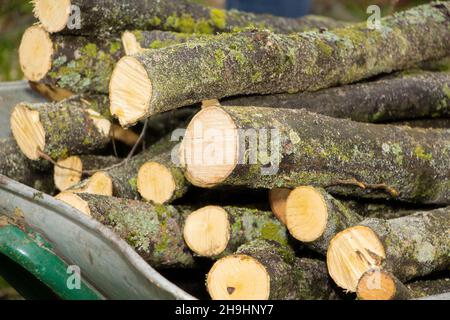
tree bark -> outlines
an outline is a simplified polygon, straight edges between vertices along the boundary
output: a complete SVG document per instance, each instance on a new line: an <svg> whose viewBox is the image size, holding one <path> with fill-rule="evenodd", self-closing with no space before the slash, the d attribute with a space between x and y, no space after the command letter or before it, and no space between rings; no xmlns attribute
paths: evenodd
<svg viewBox="0 0 450 320"><path fill-rule="evenodd" d="M450 131L435 129L415 129L404 126L377 125L353 122L349 120L337 119L301 110L274 108L240 107L209 107L199 112L189 124L183 144L187 178L195 185L203 187L222 186L265 188L283 187L290 188L303 185L322 187L333 194L360 196L375 198L392 198L412 202L434 204L450 204L450 169L448 162L450 155ZM236 141L236 147L230 151L227 144L216 143L205 149L202 143L206 143L212 128L216 129L216 122L208 122L212 116L224 125L220 133L215 133L215 141L219 139ZM259 145L247 147L242 139L250 132L259 137ZM251 151L266 146L268 151L259 151L257 162L246 158ZM211 175L215 168L221 169L226 166L228 172ZM271 139L265 138L261 130L266 130L267 135L272 135ZM212 159L208 158L212 149L217 154ZM233 155L237 160L228 161ZM229 153L225 160L224 151ZM196 134L195 144L192 137ZM207 158L201 159L198 154ZM207 172L201 168L209 168Z"/></svg>
<svg viewBox="0 0 450 320"><path fill-rule="evenodd" d="M280 33L286 33L299 32L313 28L342 26L344 23L328 18L316 16L308 16L297 19L279 17L241 12L235 10L229 11L206 7L199 4L184 0L168 1L145 0L131 2L124 0L94 1L86 0L72 0L71 4L77 6L81 14L82 21L78 28L69 29L67 26L53 31L60 31L64 33L73 34L93 35L93 29L98 34L114 34L127 29L135 29L150 30L154 29L190 33L203 33L210 34L220 32L231 32L237 28L241 29L249 27L267 28ZM43 19L39 19L45 25L49 24Z"/></svg>
<svg viewBox="0 0 450 320"><path fill-rule="evenodd" d="M435 295L450 292L450 278L441 278L443 279L429 280L422 280L416 281L406 284L406 287L411 291L414 298L420 298L432 295Z"/></svg>
<svg viewBox="0 0 450 320"><path fill-rule="evenodd" d="M369 227L376 233L384 246L386 254L386 258L382 263L385 269L393 273L396 277L402 281L406 281L416 277L424 276L436 271L447 270L450 266L450 239L447 235L450 228L450 207L424 212L420 212L413 215L390 220L372 219L363 220L360 225Z"/></svg>
<svg viewBox="0 0 450 320"><path fill-rule="evenodd" d="M55 189L51 176L48 172L40 170L33 165L32 161L27 158L23 155L14 139L10 138L6 138L4 139L0 139L0 175L4 175L19 182L45 193L52 194Z"/></svg>
<svg viewBox="0 0 450 320"><path fill-rule="evenodd" d="M110 227L123 239L136 249L139 254L152 266L157 268L178 267L192 267L194 264L194 259L185 244L182 235L183 216L190 210L169 206L153 205L148 203L111 197L88 194L76 194L81 198L88 203L91 215L101 223Z"/></svg>
<svg viewBox="0 0 450 320"><path fill-rule="evenodd" d="M445 72L434 73L430 72L418 71L407 73L399 73L393 76L386 76L379 80L354 84L321 90L313 93L307 92L292 94L264 95L260 96L248 96L237 98L233 98L220 102L226 106L245 106L278 107L298 109L304 108L310 111L338 118L348 118L355 121L375 123L397 121L430 117L450 117L450 74Z"/></svg>
<svg viewBox="0 0 450 320"><path fill-rule="evenodd" d="M145 52L125 58L117 64L116 69L123 69L122 73L127 74L126 66L131 61L142 68L140 77L148 77L151 88L148 93L141 96L142 100L135 106L131 103L120 106L114 103L115 98L120 100L121 90L115 90L111 85L112 113L118 115L122 125L130 125L136 121L160 112L209 99L216 99L243 94L259 94L292 93L317 90L358 81L379 74L412 67L419 62L446 56L450 53L449 3L431 3L382 19L380 30L369 30L365 23L331 31L301 33L290 36L277 35L268 31L245 32L233 35L224 34L211 41L202 41ZM137 108L141 106L140 116L129 120L117 110ZM111 79L111 83L119 82L119 78L125 76L118 71ZM137 85L130 80L123 88ZM146 105L146 110L142 110L142 105Z"/></svg>
<svg viewBox="0 0 450 320"><path fill-rule="evenodd" d="M41 151L54 160L65 158L72 155L88 154L102 149L110 142L110 122L91 109L91 105L82 99L74 98L62 101L58 103L43 103L33 104L23 103L16 106L11 117L12 129L15 138L22 151L31 159L36 160L40 157L38 152ZM28 142L33 144L31 151L25 152L26 146L24 147ZM30 130L22 132L24 125ZM36 144L34 140L40 140Z"/></svg>

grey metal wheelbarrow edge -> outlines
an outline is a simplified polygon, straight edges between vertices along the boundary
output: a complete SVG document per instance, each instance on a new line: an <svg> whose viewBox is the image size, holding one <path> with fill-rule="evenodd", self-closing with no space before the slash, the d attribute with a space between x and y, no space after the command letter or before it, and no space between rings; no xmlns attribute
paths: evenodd
<svg viewBox="0 0 450 320"><path fill-rule="evenodd" d="M0 209L10 215L19 208L27 225L41 233L53 244L53 248L67 263L78 266L80 269L82 278L109 299L196 299L179 288L161 275L149 265L123 240L116 235L113 231L77 210L47 195L4 176L0 175Z"/></svg>

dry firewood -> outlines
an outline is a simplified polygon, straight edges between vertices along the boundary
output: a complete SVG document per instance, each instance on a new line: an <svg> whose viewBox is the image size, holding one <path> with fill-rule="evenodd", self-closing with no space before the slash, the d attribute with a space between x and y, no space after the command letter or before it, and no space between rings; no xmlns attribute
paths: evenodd
<svg viewBox="0 0 450 320"><path fill-rule="evenodd" d="M54 167L54 175L53 175L55 186L61 191L66 190L78 184L81 180L83 176L83 171L89 171L100 170L104 168L109 167L122 161L121 159L113 156L79 155L81 156L71 156L65 159L58 160Z"/></svg>
<svg viewBox="0 0 450 320"><path fill-rule="evenodd" d="M34 188L45 193L52 194L55 187L49 173L34 166L32 162L22 154L15 140L11 138L6 138L4 139L0 139L0 175L4 175L19 182Z"/></svg>
<svg viewBox="0 0 450 320"><path fill-rule="evenodd" d="M217 261L210 270L207 277L207 289L213 299L235 300L242 299L260 300L275 299L328 299L334 297L324 263L317 260L301 258L296 258L293 251L289 248L278 243L262 240L256 240L240 247L234 255L225 257Z"/></svg>
<svg viewBox="0 0 450 320"><path fill-rule="evenodd" d="M106 172L102 171L98 171L91 176L72 186L65 191L72 193L85 193L97 195L108 196L113 196L113 183L111 178Z"/></svg>
<svg viewBox="0 0 450 320"><path fill-rule="evenodd" d="M39 81L47 85L61 89L75 93L95 92L102 93L108 93L108 84L115 64L125 53L119 40L104 38L98 39L70 36L52 35L47 32L38 24L27 29L22 38L19 50L20 65L27 79L31 81Z"/></svg>
<svg viewBox="0 0 450 320"><path fill-rule="evenodd" d="M58 102L63 100L69 98L75 94L69 90L50 85L47 85L43 83L31 81L29 81L29 84L32 89L38 93L43 96L48 100L52 102Z"/></svg>
<svg viewBox="0 0 450 320"><path fill-rule="evenodd" d="M450 207L424 212L419 212L412 215L390 220L374 219L366 219L357 226L349 228L339 233L331 240L327 254L327 264L330 275L337 285L352 292L356 291L357 284L362 275L367 271L374 268L378 269L382 268L390 272L401 281L406 281L416 277L424 276L436 271L447 270L450 266L450 239L448 235L450 228Z"/></svg>
<svg viewBox="0 0 450 320"><path fill-rule="evenodd" d="M172 150L168 148L168 150L156 156L152 157L151 161L147 161L143 165L139 167L136 178L137 190L143 199L159 204L169 203L183 196L187 191L189 187L189 182L185 179L184 172L180 164L176 163L178 159L172 159Z"/></svg>
<svg viewBox="0 0 450 320"><path fill-rule="evenodd" d="M420 71L414 72L410 72L387 76L379 80L326 89L315 92L305 92L294 94L287 94L252 96L246 96L238 98L233 98L220 102L225 106L255 106L270 107L274 106L297 109L304 108L310 111L338 118L346 118L362 122L387 122L429 117L450 117L450 73L446 72L437 72L439 73Z"/></svg>
<svg viewBox="0 0 450 320"><path fill-rule="evenodd" d="M381 20L381 29L371 31L365 23L331 31L298 33L290 36L275 34L269 31L253 31L217 36L214 40L190 42L157 50L149 50L122 58L115 67L110 84L111 112L125 127L154 114L209 99L216 99L243 94L267 94L311 91L354 82L379 74L412 67L419 62L446 56L450 53L450 28L450 4L442 2L423 5Z"/></svg>
<svg viewBox="0 0 450 320"><path fill-rule="evenodd" d="M183 217L188 210L171 206L153 205L148 203L132 200L82 193L75 194L66 192L58 195L57 199L65 202L113 229L119 236L130 244L148 263L154 267L190 267L194 265L194 260L184 242L182 234Z"/></svg>
<svg viewBox="0 0 450 320"><path fill-rule="evenodd" d="M210 34L218 32L227 32L248 27L268 28L280 33L298 32L314 28L341 26L345 24L329 18L316 16L308 16L296 19L240 12L235 10L229 11L207 7L185 0L168 1L150 0L136 0L132 2L125 0L104 1L94 0L59 0L57 6L53 1L45 0L33 0L35 15L49 32L61 32L71 34L95 35L102 34L115 34L128 29L135 29L150 30L154 29L190 33L203 33ZM77 21L77 16L72 17L71 5L78 9L72 12L81 14L81 21Z"/></svg>
<svg viewBox="0 0 450 320"><path fill-rule="evenodd" d="M285 214L286 225L291 235L296 239L303 242L316 251L323 254L327 252L328 246L330 241L337 233L362 221L362 217L348 208L341 202L330 195L323 189L306 186L301 186L294 189L289 195L286 201L286 210Z"/></svg>
<svg viewBox="0 0 450 320"><path fill-rule="evenodd" d="M371 269L364 273L360 279L359 279L356 292L358 299L363 300L407 300L412 298L410 290L391 273L384 270L376 269Z"/></svg>
<svg viewBox="0 0 450 320"><path fill-rule="evenodd" d="M390 124L397 125L404 125L412 127L421 128L423 128L450 129L450 118L435 118L431 119L419 119L407 121L397 122L392 123Z"/></svg>
<svg viewBox="0 0 450 320"><path fill-rule="evenodd" d="M450 169L448 162L450 155L450 131L437 129L415 129L405 126L394 126L359 123L344 119L337 119L303 110L274 108L244 107L209 107L200 111L188 125L183 143L184 162L186 163L186 176L192 184L202 187L239 187L262 188L286 187L291 188L301 185L309 185L326 188L331 194L354 195L375 198L393 198L413 202L435 204L450 204ZM245 136L259 140L259 145L247 147L242 141ZM257 152L267 145L267 152Z"/></svg>
<svg viewBox="0 0 450 320"><path fill-rule="evenodd" d="M74 98L61 101L58 103L42 103L38 104L20 103L14 109L11 116L11 130L22 152L31 160L36 160L47 156L54 160L64 158L74 154L85 154L102 149L109 143L111 123L97 112L92 109L90 103L78 98Z"/></svg>
<svg viewBox="0 0 450 320"><path fill-rule="evenodd" d="M283 225L273 217L272 213L248 208L234 207L229 206L223 207L210 205L197 210L187 216L184 227L184 239L189 248L198 255L206 257L217 258L231 254L235 252L239 246L257 239L269 240L278 242L284 245L288 243L287 230Z"/></svg>

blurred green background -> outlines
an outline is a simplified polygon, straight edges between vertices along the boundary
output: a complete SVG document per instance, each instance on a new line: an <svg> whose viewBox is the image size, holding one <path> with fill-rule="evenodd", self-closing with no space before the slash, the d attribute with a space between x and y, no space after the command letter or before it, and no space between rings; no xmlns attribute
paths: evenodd
<svg viewBox="0 0 450 320"><path fill-rule="evenodd" d="M5 81L20 80L23 76L18 61L17 52L21 36L25 29L35 22L32 13L32 6L30 0L0 0L0 81ZM387 14L397 10L405 9L407 7L430 1L416 0L312 0L312 13L322 15L330 16L337 19L349 21L359 21L367 18L366 9L370 4L378 4L382 9L383 14ZM224 8L226 0L193 0L193 1L207 5Z"/></svg>

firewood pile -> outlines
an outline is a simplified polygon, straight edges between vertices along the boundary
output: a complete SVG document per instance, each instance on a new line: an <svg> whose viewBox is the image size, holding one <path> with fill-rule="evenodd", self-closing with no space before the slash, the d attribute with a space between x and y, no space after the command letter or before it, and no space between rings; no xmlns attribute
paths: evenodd
<svg viewBox="0 0 450 320"><path fill-rule="evenodd" d="M1 141L0 173L52 195L113 229L157 270L206 268L206 289L212 299L408 299L450 291L449 269L450 265L450 1L435 2L383 17L378 28L369 27L367 23L351 24L319 16L294 19L208 8L185 0L161 1L33 0L34 11L39 22L27 29L22 38L19 54L22 69L31 86L51 101L39 104L19 103L13 110L10 121L13 138ZM191 280L203 287L205 277Z"/></svg>

